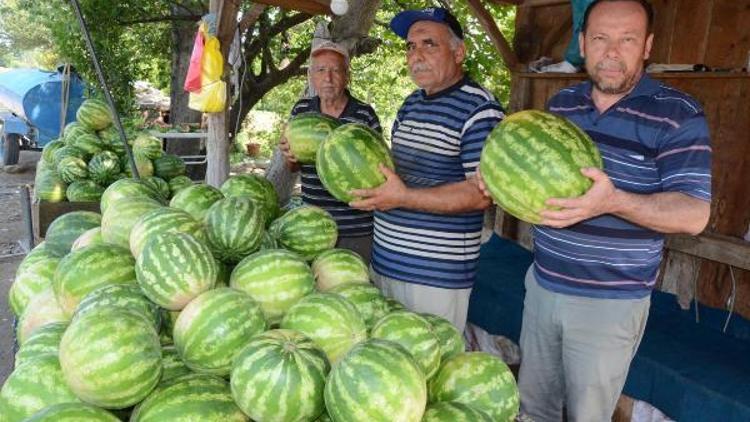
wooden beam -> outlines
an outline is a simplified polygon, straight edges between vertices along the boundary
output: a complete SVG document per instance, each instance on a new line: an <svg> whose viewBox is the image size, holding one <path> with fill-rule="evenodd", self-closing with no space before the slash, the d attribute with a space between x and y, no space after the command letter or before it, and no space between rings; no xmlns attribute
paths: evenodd
<svg viewBox="0 0 750 422"><path fill-rule="evenodd" d="M313 15L331 15L330 4L330 0L255 0L255 2L267 5L274 6L289 10L294 10Z"/></svg>
<svg viewBox="0 0 750 422"><path fill-rule="evenodd" d="M490 0L491 2L503 5L513 5L523 7L535 7L565 4L569 3L570 0Z"/></svg>
<svg viewBox="0 0 750 422"><path fill-rule="evenodd" d="M729 265L746 270L750 270L750 242L734 237L710 233L697 236L679 235L668 235L666 239L666 248L709 260Z"/></svg>
<svg viewBox="0 0 750 422"><path fill-rule="evenodd" d="M477 18L491 39L495 47L500 53L506 65L511 71L518 70L519 64L517 56L497 26L492 16L482 4L480 0L467 0L470 10Z"/></svg>

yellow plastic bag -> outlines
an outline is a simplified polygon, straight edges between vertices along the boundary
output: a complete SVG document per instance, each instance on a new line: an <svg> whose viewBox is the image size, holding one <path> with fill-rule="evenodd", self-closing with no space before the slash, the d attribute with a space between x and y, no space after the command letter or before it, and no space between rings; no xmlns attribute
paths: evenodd
<svg viewBox="0 0 750 422"><path fill-rule="evenodd" d="M201 90L197 92L191 92L189 95L189 102L188 107L196 111L209 112L220 112L224 110L226 106L226 83L221 80L223 72L223 59L221 53L219 40L214 36L207 32L205 23L202 23L199 29L204 35L205 42L201 64Z"/></svg>

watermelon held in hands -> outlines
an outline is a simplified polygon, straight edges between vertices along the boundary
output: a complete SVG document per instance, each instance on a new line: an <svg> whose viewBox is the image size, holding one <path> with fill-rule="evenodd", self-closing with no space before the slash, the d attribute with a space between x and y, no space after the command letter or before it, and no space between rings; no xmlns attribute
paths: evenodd
<svg viewBox="0 0 750 422"><path fill-rule="evenodd" d="M284 135L288 141L291 152L300 163L309 164L315 162L318 148L340 124L336 119L317 112L308 112L296 115L290 119L285 129Z"/></svg>
<svg viewBox="0 0 750 422"><path fill-rule="evenodd" d="M356 189L368 189L377 187L384 183L386 178L379 168L381 164L393 170L394 165L387 145L381 136L366 126L355 123L349 123L338 127L322 145L318 150L315 164L318 175L326 189L336 198L341 201L347 203L355 199L350 192Z"/></svg>
<svg viewBox="0 0 750 422"><path fill-rule="evenodd" d="M547 208L545 201L550 198L568 198L580 196L590 188L592 181L580 173L580 169L586 167L602 168L603 164L598 148L587 134L567 119L550 113L534 110L525 110L508 116L492 130L486 141L481 155L479 167L484 182L494 201L513 216L530 223L537 224L541 221L540 212Z"/></svg>

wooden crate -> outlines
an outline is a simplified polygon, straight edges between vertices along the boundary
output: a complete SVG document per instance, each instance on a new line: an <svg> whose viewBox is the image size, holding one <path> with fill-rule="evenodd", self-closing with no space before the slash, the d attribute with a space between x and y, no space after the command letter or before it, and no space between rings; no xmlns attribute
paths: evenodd
<svg viewBox="0 0 750 422"><path fill-rule="evenodd" d="M87 211L100 212L100 202L49 202L35 199L32 204L32 218L35 238L40 239L44 238L49 225L58 217L64 214L75 211Z"/></svg>

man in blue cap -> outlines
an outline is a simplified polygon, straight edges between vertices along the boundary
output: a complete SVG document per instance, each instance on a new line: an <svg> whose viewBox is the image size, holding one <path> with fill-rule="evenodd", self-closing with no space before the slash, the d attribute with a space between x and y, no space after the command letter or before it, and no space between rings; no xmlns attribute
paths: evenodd
<svg viewBox="0 0 750 422"><path fill-rule="evenodd" d="M461 332L464 328L470 293L476 275L484 210L490 203L479 191L474 176L484 142L491 130L504 116L502 109L492 94L464 75L463 64L466 53L461 25L445 8L427 8L401 12L392 19L390 26L395 33L406 40L406 53L409 72L418 89L407 97L397 114L391 133L392 150L396 171L381 167L388 180L376 189L359 190L352 192L360 199L351 203L351 207L375 211L373 252L371 262L371 277L384 293L400 301L412 311L436 314L450 320Z"/></svg>

